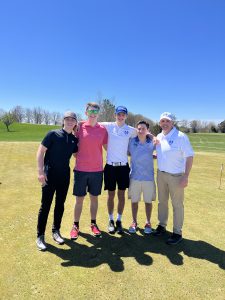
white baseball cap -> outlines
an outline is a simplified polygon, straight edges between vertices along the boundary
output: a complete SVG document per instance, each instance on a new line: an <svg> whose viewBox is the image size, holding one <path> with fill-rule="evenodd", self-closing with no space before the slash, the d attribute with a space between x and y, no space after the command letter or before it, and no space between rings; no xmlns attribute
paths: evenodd
<svg viewBox="0 0 225 300"><path fill-rule="evenodd" d="M163 112L165 113L162 113L160 117L160 121L163 119L167 119L171 121L175 121L176 118L175 117L172 113L168 112Z"/></svg>

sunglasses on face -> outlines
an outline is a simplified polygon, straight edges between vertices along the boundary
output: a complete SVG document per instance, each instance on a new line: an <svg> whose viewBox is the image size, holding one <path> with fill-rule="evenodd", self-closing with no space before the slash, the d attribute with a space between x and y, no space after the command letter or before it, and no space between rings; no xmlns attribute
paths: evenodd
<svg viewBox="0 0 225 300"><path fill-rule="evenodd" d="M99 110L95 109L97 110L87 110L87 112L89 115L93 114L97 115L99 112Z"/></svg>

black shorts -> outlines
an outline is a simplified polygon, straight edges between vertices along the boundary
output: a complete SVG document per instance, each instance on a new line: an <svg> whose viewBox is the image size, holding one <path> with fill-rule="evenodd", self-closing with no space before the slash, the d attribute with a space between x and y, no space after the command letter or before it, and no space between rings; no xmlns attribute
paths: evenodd
<svg viewBox="0 0 225 300"><path fill-rule="evenodd" d="M91 195L96 196L100 195L101 193L103 178L103 171L97 172L88 172L76 171L75 169L74 174L74 180L73 195L80 197L81 197L85 196L88 191Z"/></svg>
<svg viewBox="0 0 225 300"><path fill-rule="evenodd" d="M130 168L128 164L124 166L111 166L113 165L106 164L104 170L104 189L107 190L112 191L116 190L116 183L117 185L119 190L124 190L129 187L129 178Z"/></svg>

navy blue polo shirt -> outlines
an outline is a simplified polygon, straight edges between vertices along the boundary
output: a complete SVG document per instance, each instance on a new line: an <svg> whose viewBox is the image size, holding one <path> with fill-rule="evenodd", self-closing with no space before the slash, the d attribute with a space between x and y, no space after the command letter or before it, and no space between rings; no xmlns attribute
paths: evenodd
<svg viewBox="0 0 225 300"><path fill-rule="evenodd" d="M43 140L41 144L47 148L44 159L44 163L45 169L48 168L54 169L56 171L61 171L69 169L69 162L72 154L77 152L78 150L78 140L72 133L68 133L63 129L57 129L55 130L49 131Z"/></svg>

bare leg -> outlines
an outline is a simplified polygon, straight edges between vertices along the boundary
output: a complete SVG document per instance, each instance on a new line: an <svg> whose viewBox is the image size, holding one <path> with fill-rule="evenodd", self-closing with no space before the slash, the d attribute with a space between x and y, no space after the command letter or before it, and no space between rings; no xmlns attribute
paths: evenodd
<svg viewBox="0 0 225 300"><path fill-rule="evenodd" d="M91 220L96 220L97 213L98 207L98 196L94 196L90 194L90 208Z"/></svg>
<svg viewBox="0 0 225 300"><path fill-rule="evenodd" d="M148 222L146 223L150 223L151 216L152 210L152 203L145 203L146 220Z"/></svg>
<svg viewBox="0 0 225 300"><path fill-rule="evenodd" d="M114 203L115 191L108 191L107 208L108 206L108 214L113 214L114 208Z"/></svg>
<svg viewBox="0 0 225 300"><path fill-rule="evenodd" d="M78 197L77 195L76 200L74 211L74 220L75 222L79 222L83 206L83 203L84 197Z"/></svg>
<svg viewBox="0 0 225 300"><path fill-rule="evenodd" d="M133 220L136 224L137 222L137 218L138 206L138 202L136 203L131 203L132 210L132 214Z"/></svg>
<svg viewBox="0 0 225 300"><path fill-rule="evenodd" d="M117 193L118 197L118 214L122 215L124 209L125 203L125 190L118 190L118 195Z"/></svg>

